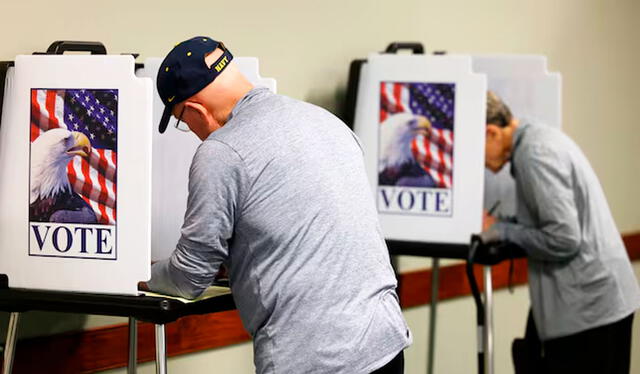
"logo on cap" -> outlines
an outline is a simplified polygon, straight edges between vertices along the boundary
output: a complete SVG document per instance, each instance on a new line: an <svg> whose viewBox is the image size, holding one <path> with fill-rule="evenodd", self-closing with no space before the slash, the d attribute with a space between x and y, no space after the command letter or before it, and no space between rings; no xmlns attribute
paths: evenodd
<svg viewBox="0 0 640 374"><path fill-rule="evenodd" d="M228 62L228 58L227 56L223 56L225 57L216 65L215 66L215 70L218 72L222 71Z"/></svg>

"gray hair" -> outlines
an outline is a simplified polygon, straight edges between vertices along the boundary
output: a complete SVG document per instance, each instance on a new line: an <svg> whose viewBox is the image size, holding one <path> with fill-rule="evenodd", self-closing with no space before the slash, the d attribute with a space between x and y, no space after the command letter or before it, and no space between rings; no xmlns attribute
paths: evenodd
<svg viewBox="0 0 640 374"><path fill-rule="evenodd" d="M509 108L495 93L491 91L487 91L486 124L492 124L496 125L500 127L505 127L509 125L512 120L512 116L511 112Z"/></svg>

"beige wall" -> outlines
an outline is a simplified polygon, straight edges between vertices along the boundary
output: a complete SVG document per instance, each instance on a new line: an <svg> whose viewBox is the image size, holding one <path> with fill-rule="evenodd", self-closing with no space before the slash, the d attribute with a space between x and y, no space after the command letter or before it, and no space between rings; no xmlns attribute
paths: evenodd
<svg viewBox="0 0 640 374"><path fill-rule="evenodd" d="M459 53L519 53L548 55L550 68L563 74L564 128L583 148L601 179L615 218L622 232L640 231L640 198L636 188L640 183L640 137L634 114L640 102L640 76L635 70L640 64L640 33L637 29L640 1L566 0L515 1L511 0L462 1L409 0L405 1L356 0L294 1L185 1L171 4L165 1L63 1L3 0L2 5L3 20L0 24L0 59L11 59L17 54L44 50L51 41L59 39L103 41L111 53L140 52L143 56L163 56L175 42L197 34L205 34L225 41L236 55L260 57L263 75L277 78L281 93L337 110L344 95L349 61L385 47L389 41L414 40L423 42L429 50L442 49ZM471 298L443 302L439 313L437 373L470 373L475 363L475 334ZM508 342L521 332L527 306L527 294L521 287L513 296L501 291L496 297L498 373L509 373ZM203 367L215 369L211 362L218 362L220 373L248 373L252 371L250 345L244 344L215 351L183 356L170 361L174 373L201 373ZM425 372L427 307L405 311L417 341L407 354L407 373ZM429 262L403 258L402 269L427 266ZM108 323L111 319L91 318L87 323L91 326ZM635 346L640 347L640 323L636 323ZM636 353L634 367L640 373L640 358ZM153 372L148 364L141 372Z"/></svg>
<svg viewBox="0 0 640 374"><path fill-rule="evenodd" d="M205 34L225 41L235 54L258 56L261 60L263 74L278 79L281 93L316 103L335 111L344 90L348 65L351 60L384 48L388 42L398 40L415 40L423 42L429 50L440 49L461 53L528 53L548 55L551 70L562 72L564 83L564 124L567 131L583 148L600 176L616 219L623 232L640 229L640 199L635 187L640 184L640 134L636 129L634 110L640 101L639 76L634 70L640 61L639 32L637 26L640 4L637 0L604 1L600 0L562 0L517 1L509 0L465 1L401 0L397 1L365 0L327 0L319 2L291 0L251 1L186 1L175 3L163 1L62 1L4 0L2 6L0 58L11 59L14 55L44 49L55 39L102 40L112 53L139 52L144 56L162 56L175 42L197 34Z"/></svg>

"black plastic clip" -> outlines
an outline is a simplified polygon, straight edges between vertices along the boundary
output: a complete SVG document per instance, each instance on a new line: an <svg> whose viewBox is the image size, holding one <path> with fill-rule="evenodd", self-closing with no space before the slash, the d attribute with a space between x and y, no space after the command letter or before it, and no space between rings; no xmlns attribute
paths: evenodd
<svg viewBox="0 0 640 374"><path fill-rule="evenodd" d="M0 61L0 127L1 125L2 113L4 102L4 98L6 83L6 76L9 68L14 66L14 61Z"/></svg>
<svg viewBox="0 0 640 374"><path fill-rule="evenodd" d="M50 45L45 53L33 53L37 54L60 55L66 52L88 52L93 55L106 55L107 53L106 47L101 42L85 41L55 41Z"/></svg>
<svg viewBox="0 0 640 374"><path fill-rule="evenodd" d="M92 55L107 55L107 50L103 43L91 41L54 41L48 48L46 52L34 52L33 55L61 55L67 52L88 52ZM132 55L136 60L140 53L123 53L123 55ZM135 63L135 70L137 70L144 67L144 64L139 63Z"/></svg>
<svg viewBox="0 0 640 374"><path fill-rule="evenodd" d="M391 42L387 47L384 53L391 54L395 54L400 50L407 49L411 50L415 54L424 54L425 49L422 43L416 42Z"/></svg>

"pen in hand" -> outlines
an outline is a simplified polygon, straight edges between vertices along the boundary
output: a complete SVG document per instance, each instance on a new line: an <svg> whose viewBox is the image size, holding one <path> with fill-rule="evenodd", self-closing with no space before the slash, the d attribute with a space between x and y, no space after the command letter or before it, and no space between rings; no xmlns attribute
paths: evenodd
<svg viewBox="0 0 640 374"><path fill-rule="evenodd" d="M500 200L499 200L495 202L493 206L489 209L488 214L489 216L493 215L495 211L496 211L499 206L501 202Z"/></svg>

